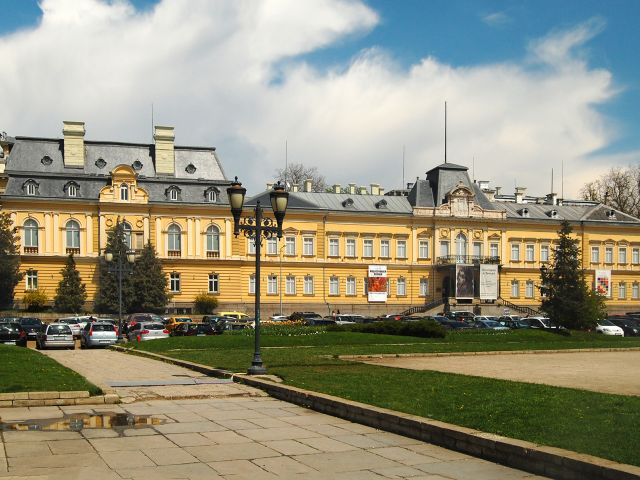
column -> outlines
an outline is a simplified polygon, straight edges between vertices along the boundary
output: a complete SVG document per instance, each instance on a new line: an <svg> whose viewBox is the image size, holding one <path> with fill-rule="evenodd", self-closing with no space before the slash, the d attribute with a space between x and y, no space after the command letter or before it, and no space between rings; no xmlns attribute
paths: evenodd
<svg viewBox="0 0 640 480"><path fill-rule="evenodd" d="M86 229L86 247L85 251L87 255L93 253L93 231L92 216L87 214L85 215Z"/></svg>

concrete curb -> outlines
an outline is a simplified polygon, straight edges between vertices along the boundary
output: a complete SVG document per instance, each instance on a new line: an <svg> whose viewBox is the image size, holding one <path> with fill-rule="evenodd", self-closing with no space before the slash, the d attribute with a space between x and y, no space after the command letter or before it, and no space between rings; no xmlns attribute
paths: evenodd
<svg viewBox="0 0 640 480"><path fill-rule="evenodd" d="M230 378L237 382L263 390L273 397L323 413L393 433L413 438L531 473L563 480L575 480L587 478L591 480L625 480L640 479L640 467L623 464L593 456L501 436L373 406L332 396L305 390L242 374L236 374L204 365L151 353L128 349L115 346L116 350L159 360L217 377Z"/></svg>
<svg viewBox="0 0 640 480"><path fill-rule="evenodd" d="M49 391L45 392L28 392L6 393L0 394L0 407L6 408L17 407L58 406L84 405L93 404L115 404L120 402L119 395L112 393L106 393L103 395L93 396L87 391Z"/></svg>

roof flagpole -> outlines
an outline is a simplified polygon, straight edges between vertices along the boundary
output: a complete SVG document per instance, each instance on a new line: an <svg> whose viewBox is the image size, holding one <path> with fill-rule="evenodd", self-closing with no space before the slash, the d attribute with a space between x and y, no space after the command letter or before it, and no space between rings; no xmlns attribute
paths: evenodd
<svg viewBox="0 0 640 480"><path fill-rule="evenodd" d="M444 125L444 162L446 165L447 161L447 103L445 100Z"/></svg>

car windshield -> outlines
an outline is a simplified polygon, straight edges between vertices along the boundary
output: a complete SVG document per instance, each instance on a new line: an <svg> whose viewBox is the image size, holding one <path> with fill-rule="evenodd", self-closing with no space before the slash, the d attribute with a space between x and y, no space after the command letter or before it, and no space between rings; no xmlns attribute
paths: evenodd
<svg viewBox="0 0 640 480"><path fill-rule="evenodd" d="M176 317L175 320L175 322L186 323L192 322L192 319L187 317Z"/></svg>
<svg viewBox="0 0 640 480"><path fill-rule="evenodd" d="M610 321L605 319L598 322L600 326L616 326Z"/></svg>
<svg viewBox="0 0 640 480"><path fill-rule="evenodd" d="M48 332L46 333L55 335L58 334L71 334L71 330L69 326L65 324L56 324L52 325L49 325Z"/></svg>
<svg viewBox="0 0 640 480"><path fill-rule="evenodd" d="M110 324L93 324L92 330L95 332L96 331L101 331L105 332L110 331L115 331L115 329L114 325Z"/></svg>
<svg viewBox="0 0 640 480"><path fill-rule="evenodd" d="M59 318L58 323L69 324L79 324L79 321L76 319L60 319Z"/></svg>
<svg viewBox="0 0 640 480"><path fill-rule="evenodd" d="M20 324L25 325L41 325L42 323L39 319L35 318L24 318L20 319Z"/></svg>
<svg viewBox="0 0 640 480"><path fill-rule="evenodd" d="M151 324L143 324L142 327L143 329L152 330L164 330L164 328L165 328L163 324L153 323L149 323Z"/></svg>
<svg viewBox="0 0 640 480"><path fill-rule="evenodd" d="M497 321L489 320L485 320L484 322L486 326L493 328L495 327L499 327L501 326Z"/></svg>

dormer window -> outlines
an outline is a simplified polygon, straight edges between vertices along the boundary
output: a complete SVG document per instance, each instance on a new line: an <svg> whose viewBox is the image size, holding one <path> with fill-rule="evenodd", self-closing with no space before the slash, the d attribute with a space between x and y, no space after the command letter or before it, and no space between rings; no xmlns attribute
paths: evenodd
<svg viewBox="0 0 640 480"><path fill-rule="evenodd" d="M23 184L23 189L26 195L30 196L34 196L38 195L39 188L39 184L35 181L30 179Z"/></svg>
<svg viewBox="0 0 640 480"><path fill-rule="evenodd" d="M530 216L528 208L524 208L520 210L519 209L519 214L523 217L528 218Z"/></svg>
<svg viewBox="0 0 640 480"><path fill-rule="evenodd" d="M384 199L381 200L375 203L375 207L378 209L387 209L388 205L386 200Z"/></svg>
<svg viewBox="0 0 640 480"><path fill-rule="evenodd" d="M137 160L132 163L132 168L136 171L138 171L142 169L143 165L139 160Z"/></svg>
<svg viewBox="0 0 640 480"><path fill-rule="evenodd" d="M191 162L185 169L185 171L189 174L193 174L196 172L196 168Z"/></svg>
<svg viewBox="0 0 640 480"><path fill-rule="evenodd" d="M51 165L53 161L52 158L47 155L46 155L41 159L41 163L45 166L49 166Z"/></svg>
<svg viewBox="0 0 640 480"><path fill-rule="evenodd" d="M217 188L211 187L205 191L205 197L207 202L210 203L215 203L217 202L219 197L219 192Z"/></svg>
<svg viewBox="0 0 640 480"><path fill-rule="evenodd" d="M65 185L64 190L66 193L68 197L73 197L71 198L79 197L79 192L80 188L79 186L76 182L70 181L72 182L69 182Z"/></svg>
<svg viewBox="0 0 640 480"><path fill-rule="evenodd" d="M181 196L181 190L175 185L168 188L165 193L168 200L171 201L179 201Z"/></svg>
<svg viewBox="0 0 640 480"><path fill-rule="evenodd" d="M348 208L353 208L354 203L353 199L349 198L348 198L342 202L343 207Z"/></svg>
<svg viewBox="0 0 640 480"><path fill-rule="evenodd" d="M616 214L615 210L607 210L606 212L606 216L608 220L613 220L616 218Z"/></svg>
<svg viewBox="0 0 640 480"><path fill-rule="evenodd" d="M554 219L558 217L558 213L557 210L554 209L550 211L549 210L548 214L550 218L554 218Z"/></svg>
<svg viewBox="0 0 640 480"><path fill-rule="evenodd" d="M129 188L128 184L124 183L120 185L120 200L123 201L128 201L129 199Z"/></svg>
<svg viewBox="0 0 640 480"><path fill-rule="evenodd" d="M100 169L103 169L106 165L107 164L105 160L102 158L98 158L95 163L96 167Z"/></svg>

